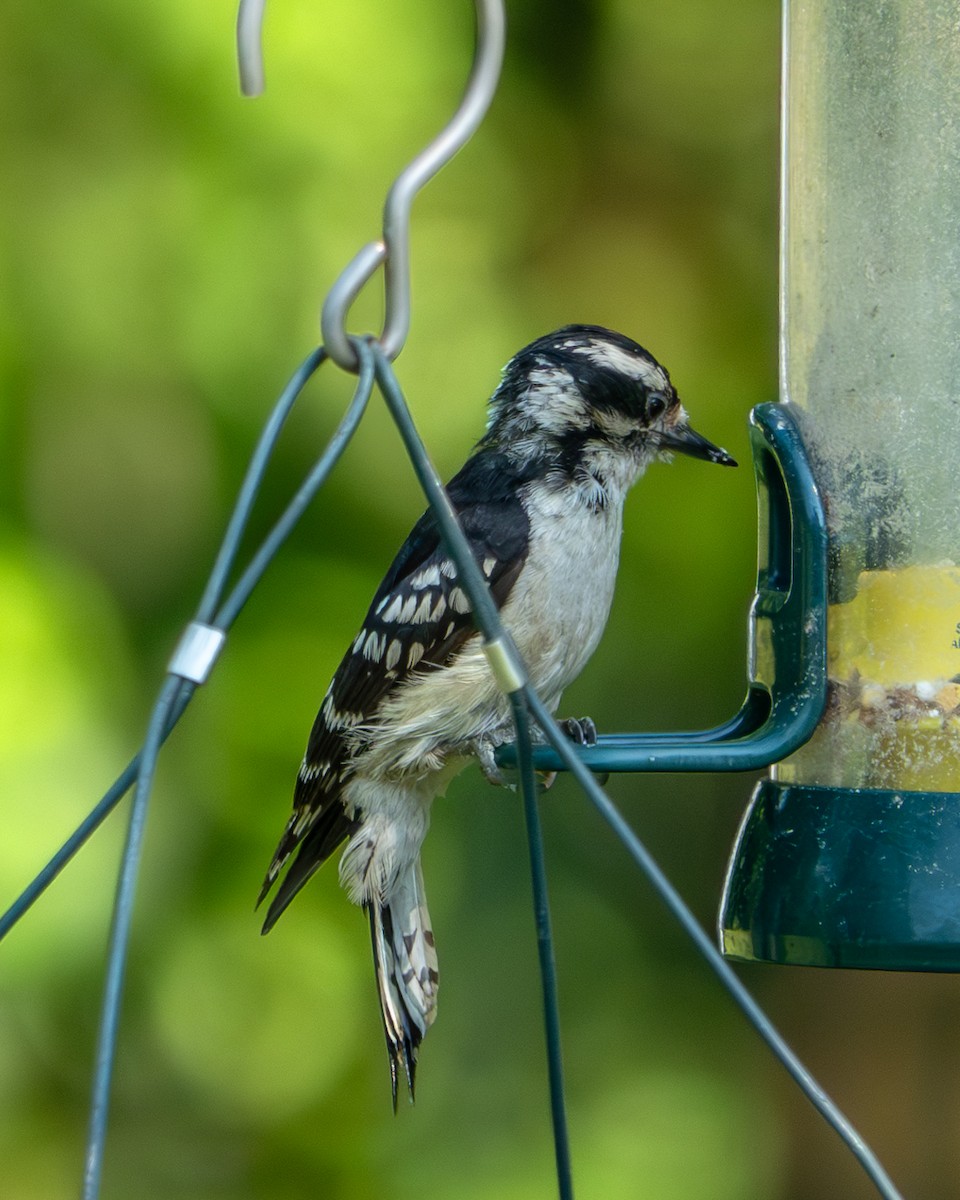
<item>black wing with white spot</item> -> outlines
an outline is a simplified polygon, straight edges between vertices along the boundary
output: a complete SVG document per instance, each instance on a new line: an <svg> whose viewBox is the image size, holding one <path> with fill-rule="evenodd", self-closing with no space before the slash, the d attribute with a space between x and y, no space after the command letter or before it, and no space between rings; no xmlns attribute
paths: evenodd
<svg viewBox="0 0 960 1200"><path fill-rule="evenodd" d="M428 510L412 530L375 595L361 629L334 676L315 721L295 789L293 812L276 851L260 893L261 902L294 851L300 848L267 913L263 932L269 929L310 876L355 828L360 814L347 815L340 800L341 785L350 764L349 730L370 720L385 694L411 673L441 668L475 630L467 597L458 582L456 568L442 545L433 515ZM526 558L529 523L517 490L524 481L500 454L482 451L475 454L446 488L498 608L504 604Z"/></svg>

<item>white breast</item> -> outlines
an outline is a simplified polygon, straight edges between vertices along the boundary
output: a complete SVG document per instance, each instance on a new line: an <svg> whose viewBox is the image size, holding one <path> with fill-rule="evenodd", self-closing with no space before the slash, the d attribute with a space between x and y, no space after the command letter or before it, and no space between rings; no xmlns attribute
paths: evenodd
<svg viewBox="0 0 960 1200"><path fill-rule="evenodd" d="M525 499L530 523L530 550L522 571L501 614L530 670L531 681L551 707L556 704L564 687L577 676L597 646L608 618L614 590L622 529L622 503L609 503L602 507L590 505L569 488L553 492L538 487Z"/></svg>

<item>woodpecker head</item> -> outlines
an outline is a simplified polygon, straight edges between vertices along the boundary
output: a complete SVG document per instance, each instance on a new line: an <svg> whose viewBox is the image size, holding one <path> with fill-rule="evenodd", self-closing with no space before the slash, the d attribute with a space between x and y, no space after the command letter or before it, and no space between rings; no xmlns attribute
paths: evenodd
<svg viewBox="0 0 960 1200"><path fill-rule="evenodd" d="M693 430L665 369L640 345L623 335L598 326L570 325L536 340L514 356L504 369L501 383L491 399L487 433L481 445L491 445L520 460L560 458L574 462L616 460L632 463L635 478L652 460L674 451L723 465L737 465L731 456Z"/></svg>

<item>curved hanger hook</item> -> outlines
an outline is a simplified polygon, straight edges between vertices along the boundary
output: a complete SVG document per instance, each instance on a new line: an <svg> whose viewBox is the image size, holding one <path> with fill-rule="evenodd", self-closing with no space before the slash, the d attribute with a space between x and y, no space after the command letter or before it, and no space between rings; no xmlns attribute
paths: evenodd
<svg viewBox="0 0 960 1200"><path fill-rule="evenodd" d="M392 361L401 352L409 331L411 305L409 227L412 204L417 193L462 148L479 126L495 94L503 59L506 21L503 0L475 0L477 27L476 51L463 99L450 121L399 175L390 188L385 201L382 238L363 247L334 282L321 308L321 328L324 345L331 358L344 369L355 371L359 362L346 330L346 316L357 295L382 264L385 276L385 320L379 342L386 357ZM240 0L237 28L238 56L242 90L245 95L259 95L264 85L261 37L265 0Z"/></svg>
<svg viewBox="0 0 960 1200"><path fill-rule="evenodd" d="M265 5L265 0L240 0L237 19L237 51L241 90L244 96L258 97L264 90L265 84L262 47L262 33Z"/></svg>

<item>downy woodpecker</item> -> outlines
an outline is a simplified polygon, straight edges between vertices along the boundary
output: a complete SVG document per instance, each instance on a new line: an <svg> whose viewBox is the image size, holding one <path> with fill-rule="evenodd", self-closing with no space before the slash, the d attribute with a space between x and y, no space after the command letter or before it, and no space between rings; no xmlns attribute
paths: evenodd
<svg viewBox="0 0 960 1200"><path fill-rule="evenodd" d="M499 780L493 750L514 736L508 701L494 682L456 572L429 511L418 520L380 585L360 630L333 677L314 723L295 788L293 811L262 884L261 902L295 853L265 918L266 933L321 863L346 839L338 873L350 899L368 912L377 985L390 1062L394 1106L401 1072L412 1094L418 1046L436 1015L438 964L419 858L433 800L474 756L490 779ZM486 433L446 489L508 630L525 663L530 680L551 712L597 646L610 610L617 570L625 495L651 462L674 451L719 464L736 465L730 456L692 430L665 368L629 337L596 326L570 325L531 343L510 361L490 402Z"/></svg>

